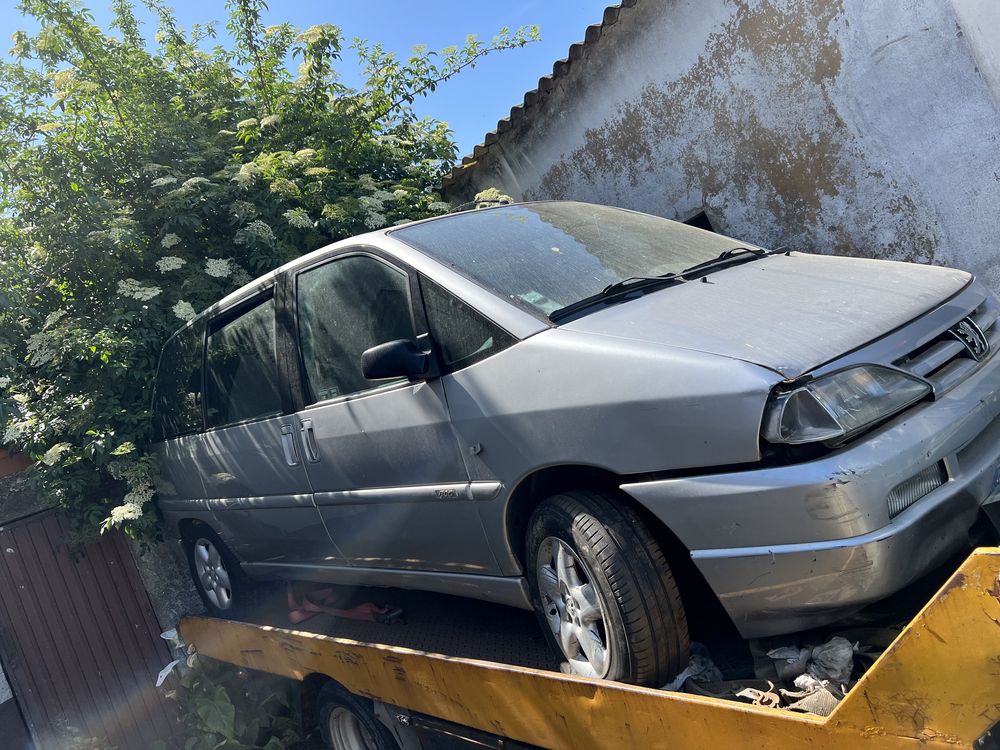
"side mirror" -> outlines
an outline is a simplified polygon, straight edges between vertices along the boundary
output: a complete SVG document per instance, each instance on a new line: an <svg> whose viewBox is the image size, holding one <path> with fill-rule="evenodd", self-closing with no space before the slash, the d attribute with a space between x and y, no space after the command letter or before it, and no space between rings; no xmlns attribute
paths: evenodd
<svg viewBox="0 0 1000 750"><path fill-rule="evenodd" d="M430 358L428 354L424 352L411 340L395 340L372 347L363 352L361 360L362 372L365 378L371 380L400 377L417 378L427 374Z"/></svg>

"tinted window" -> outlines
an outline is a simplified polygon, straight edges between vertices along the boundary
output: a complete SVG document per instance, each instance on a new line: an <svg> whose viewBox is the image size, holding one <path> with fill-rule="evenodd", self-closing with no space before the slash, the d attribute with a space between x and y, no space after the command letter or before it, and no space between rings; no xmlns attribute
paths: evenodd
<svg viewBox="0 0 1000 750"><path fill-rule="evenodd" d="M404 273L368 256L357 255L339 259L303 273L298 277L297 290L300 346L308 388L313 402L368 390L397 380L367 380L361 372L361 355L368 348L393 340L415 338L407 277Z"/></svg>
<svg viewBox="0 0 1000 750"><path fill-rule="evenodd" d="M274 307L273 299L269 299L237 317L223 324L209 334L207 348L207 422L209 426L217 426L279 413L281 406L277 382L275 348Z"/></svg>
<svg viewBox="0 0 1000 750"><path fill-rule="evenodd" d="M676 273L745 243L661 218L604 206L570 202L553 202L501 207L447 216L393 231L392 236L445 263L486 288L537 315L547 315L560 308L597 293L610 284L628 278Z"/></svg>
<svg viewBox="0 0 1000 750"><path fill-rule="evenodd" d="M421 287L431 333L445 364L449 370L456 370L481 360L515 343L516 339L489 321L457 298L430 280L421 278Z"/></svg>
<svg viewBox="0 0 1000 750"><path fill-rule="evenodd" d="M204 324L203 319L173 335L163 348L158 369L153 403L154 419L154 439L164 439L201 429L201 394Z"/></svg>

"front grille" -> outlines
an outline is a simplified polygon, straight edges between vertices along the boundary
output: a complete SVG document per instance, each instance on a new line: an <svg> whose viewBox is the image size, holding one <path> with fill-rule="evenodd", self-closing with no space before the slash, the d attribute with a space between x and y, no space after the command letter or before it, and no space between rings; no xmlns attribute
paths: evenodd
<svg viewBox="0 0 1000 750"><path fill-rule="evenodd" d="M889 518L891 519L933 490L943 485L947 480L947 473L943 462L939 461L897 485L889 492L888 503Z"/></svg>
<svg viewBox="0 0 1000 750"><path fill-rule="evenodd" d="M1000 326L996 323L1000 315L1000 310L990 294L962 320L910 353L894 362L897 366L929 381L938 395L951 388L976 369L982 360L988 358L1000 345ZM984 354L969 340L978 338L977 328L982 334L988 347Z"/></svg>

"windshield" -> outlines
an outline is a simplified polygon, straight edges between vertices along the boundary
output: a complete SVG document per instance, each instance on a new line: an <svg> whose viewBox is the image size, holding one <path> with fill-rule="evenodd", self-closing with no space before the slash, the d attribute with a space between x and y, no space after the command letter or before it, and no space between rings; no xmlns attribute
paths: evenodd
<svg viewBox="0 0 1000 750"><path fill-rule="evenodd" d="M722 252L744 244L727 237L657 217L616 208L576 202L547 202L503 207L458 214L396 230L391 235L442 262L486 288L539 316L546 316L579 300L599 294L605 287L625 279L678 273L696 264L716 258Z"/></svg>

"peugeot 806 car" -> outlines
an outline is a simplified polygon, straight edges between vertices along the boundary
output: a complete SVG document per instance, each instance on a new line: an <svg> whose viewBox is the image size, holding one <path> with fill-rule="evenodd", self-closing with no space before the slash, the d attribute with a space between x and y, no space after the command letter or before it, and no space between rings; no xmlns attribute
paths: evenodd
<svg viewBox="0 0 1000 750"><path fill-rule="evenodd" d="M615 208L571 202L539 202L448 215L355 237L305 255L231 294L188 323L163 348L154 398L163 515L183 545L199 592L212 614L236 612L251 595L254 581L289 579L443 592L534 610L550 642L575 673L661 686L686 664L688 639L684 600L693 609L707 587L744 637L775 635L828 624L900 589L964 546L1000 476L998 303L970 274L947 268L764 249L668 220Z"/></svg>

